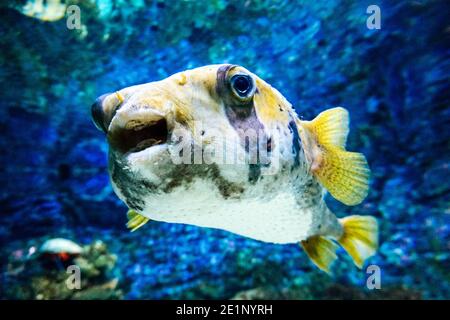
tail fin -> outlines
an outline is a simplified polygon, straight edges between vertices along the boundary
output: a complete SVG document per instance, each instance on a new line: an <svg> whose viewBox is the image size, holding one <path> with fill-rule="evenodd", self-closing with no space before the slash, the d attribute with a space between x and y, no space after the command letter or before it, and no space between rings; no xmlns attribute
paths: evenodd
<svg viewBox="0 0 450 320"><path fill-rule="evenodd" d="M378 224L376 218L369 216L361 216L355 215L339 219L339 220L343 227L344 231L343 235L338 240L339 244L343 247L352 258L356 266L361 269L366 259L367 259L375 254L378 247Z"/></svg>
<svg viewBox="0 0 450 320"><path fill-rule="evenodd" d="M320 269L325 272L330 273L330 267L337 258L336 251L338 247L335 243L328 239L322 236L314 236L300 242L303 248L313 263Z"/></svg>

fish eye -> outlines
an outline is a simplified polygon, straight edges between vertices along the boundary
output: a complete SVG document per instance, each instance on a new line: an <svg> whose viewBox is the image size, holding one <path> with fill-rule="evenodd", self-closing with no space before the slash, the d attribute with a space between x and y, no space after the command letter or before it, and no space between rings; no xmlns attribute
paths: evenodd
<svg viewBox="0 0 450 320"><path fill-rule="evenodd" d="M255 90L255 88L253 80L249 75L238 74L231 77L230 82L232 88L234 92L238 97L243 98L248 98L252 96Z"/></svg>

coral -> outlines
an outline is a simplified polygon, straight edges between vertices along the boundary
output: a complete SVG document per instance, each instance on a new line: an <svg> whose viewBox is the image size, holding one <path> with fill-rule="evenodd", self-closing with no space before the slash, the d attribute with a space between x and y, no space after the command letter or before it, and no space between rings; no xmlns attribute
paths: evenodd
<svg viewBox="0 0 450 320"><path fill-rule="evenodd" d="M116 256L109 253L105 244L100 241L95 241L91 244L84 246L83 251L74 257L60 256L54 251L51 256L47 251L35 251L24 258L21 249L15 251L10 257L8 265L8 270L5 276L5 298L12 299L35 299L39 300L58 299L119 299L123 297L118 278L114 277L113 271L116 263ZM72 273L68 271L70 266L78 266L80 273L80 288L74 288L68 285L69 277Z"/></svg>

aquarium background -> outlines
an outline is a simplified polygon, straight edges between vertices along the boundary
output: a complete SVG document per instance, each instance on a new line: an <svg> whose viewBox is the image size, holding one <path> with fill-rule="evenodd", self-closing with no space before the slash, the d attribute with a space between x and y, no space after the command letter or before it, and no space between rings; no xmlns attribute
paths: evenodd
<svg viewBox="0 0 450 320"><path fill-rule="evenodd" d="M0 299L223 299L238 298L261 299L394 299L450 299L450 108L449 85L450 63L450 1L247 1L174 1L74 0L49 2L43 9L52 20L23 7L40 1L2 1L0 7L0 76L2 87L0 103L0 191ZM331 277L315 268L298 245L274 245L251 240L223 231L184 225L152 222L132 234L125 228L127 207L113 194L107 172L107 146L103 134L95 128L90 119L90 106L98 95L132 85L162 79L176 72L213 63L230 63L243 65L277 88L295 107L300 116L310 119L326 108L342 106L350 110L351 122L348 149L364 152L373 172L369 197L357 207L346 207L328 197L327 203L338 216L354 214L373 215L380 221L380 250L368 263L381 268L381 290L367 290L367 270L358 270L341 249ZM57 259L43 255L40 248L43 242L54 237L68 238L85 247L85 255L76 258L82 270L82 290L68 290L65 281L68 276ZM381 8L381 30L368 30L366 8L374 3ZM81 29L68 30L66 8L72 4L78 5L81 13Z"/></svg>

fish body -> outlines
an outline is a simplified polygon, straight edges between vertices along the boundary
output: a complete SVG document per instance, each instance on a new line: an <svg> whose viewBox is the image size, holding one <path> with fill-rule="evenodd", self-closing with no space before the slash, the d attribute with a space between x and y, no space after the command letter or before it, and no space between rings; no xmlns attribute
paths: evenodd
<svg viewBox="0 0 450 320"><path fill-rule="evenodd" d="M374 254L377 243L376 221L370 217L354 216L339 220L327 207L323 198L327 191L343 203L353 205L360 203L367 194L369 170L364 155L345 151L345 142L348 132L348 112L341 107L325 111L312 121L301 121L291 104L274 88L254 74L242 67L234 65L212 65L178 73L163 80L127 88L98 98L91 108L96 126L106 133L109 144L109 169L114 192L130 207L128 228L135 230L150 220L188 224L225 230L257 240L278 244L300 243L315 264L328 273L331 262L335 260L336 240L350 253L359 267L365 259Z"/></svg>

